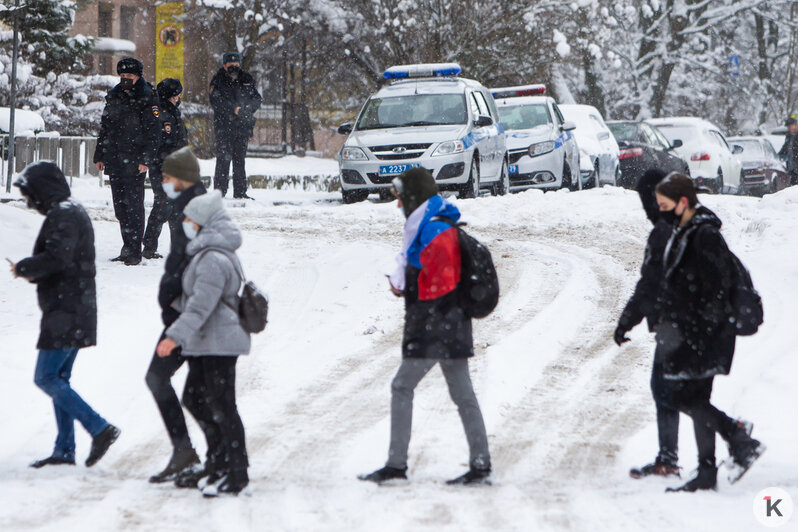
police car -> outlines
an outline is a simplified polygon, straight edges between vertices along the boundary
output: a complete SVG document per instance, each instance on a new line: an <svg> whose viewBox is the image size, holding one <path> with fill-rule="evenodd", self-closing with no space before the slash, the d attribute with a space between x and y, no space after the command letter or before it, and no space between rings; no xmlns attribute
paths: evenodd
<svg viewBox="0 0 798 532"><path fill-rule="evenodd" d="M482 188L489 188L493 194L506 194L509 188L508 163L504 132L494 101L489 91L478 82L458 77L462 69L455 63L393 66L384 72L384 78L390 82L367 100L354 123L347 123L338 128L339 133L350 135L338 155L343 199L345 203L364 201L372 191L388 196L393 177L411 168L422 166L431 172L441 190L457 191L460 197L472 198L478 196Z"/></svg>
<svg viewBox="0 0 798 532"><path fill-rule="evenodd" d="M543 95L546 89L542 84L491 89L502 121L506 129L507 145L509 156L509 167L510 187L515 190L539 188L548 190L562 188L581 188L582 181L580 177L579 150L572 132L576 128L575 124L565 121L554 99Z"/></svg>

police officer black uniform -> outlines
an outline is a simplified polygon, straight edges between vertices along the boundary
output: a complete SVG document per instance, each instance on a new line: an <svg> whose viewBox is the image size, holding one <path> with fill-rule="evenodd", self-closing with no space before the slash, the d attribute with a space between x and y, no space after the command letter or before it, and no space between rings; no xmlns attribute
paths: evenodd
<svg viewBox="0 0 798 532"><path fill-rule="evenodd" d="M255 122L255 113L260 106L262 98L255 85L254 78L240 67L241 57L238 52L230 52L223 55L223 67L215 74L210 83L210 102L214 112L214 129L216 141L217 159L214 180L214 188L220 190L222 195L226 195L229 179L229 171L231 159L233 164L233 198L248 198L245 165L245 159L248 140L252 135Z"/></svg>
<svg viewBox="0 0 798 532"><path fill-rule="evenodd" d="M788 129L784 143L778 154L786 163L788 173L790 177L790 186L798 185L798 115L792 113L786 120L785 125Z"/></svg>
<svg viewBox="0 0 798 532"><path fill-rule="evenodd" d="M159 99L161 131L162 135L157 164L150 168L149 177L154 197L153 207L148 218L143 240L143 257L150 259L163 257L157 251L159 238L163 224L168 220L171 206L163 190L162 181L161 165L168 155L180 148L188 145L186 128L179 108L181 95L183 88L179 80L174 78L166 78L159 83L156 88Z"/></svg>
<svg viewBox="0 0 798 532"><path fill-rule="evenodd" d="M106 104L102 117L99 137L93 160L99 169L109 175L116 219L120 222L123 245L120 255L113 261L122 261L127 265L140 264L142 253L141 247L144 230L144 184L146 172L157 163L158 151L161 140L160 108L153 87L142 77L143 64L135 58L127 57L117 63L117 71L121 79L120 83L110 90L106 96Z"/></svg>

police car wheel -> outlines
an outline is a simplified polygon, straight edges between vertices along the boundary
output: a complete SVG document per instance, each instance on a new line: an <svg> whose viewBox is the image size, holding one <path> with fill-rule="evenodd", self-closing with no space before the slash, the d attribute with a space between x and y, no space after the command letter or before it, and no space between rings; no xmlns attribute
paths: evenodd
<svg viewBox="0 0 798 532"><path fill-rule="evenodd" d="M342 199L345 204L350 204L360 202L366 200L369 194L368 190L342 190Z"/></svg>
<svg viewBox="0 0 798 532"><path fill-rule="evenodd" d="M460 198L475 198L479 196L480 184L479 167L475 157L472 161L468 181L461 187L459 194Z"/></svg>
<svg viewBox="0 0 798 532"><path fill-rule="evenodd" d="M499 180L496 183L493 188L494 195L502 196L507 194L510 188L508 167L506 161L502 163L502 168Z"/></svg>
<svg viewBox="0 0 798 532"><path fill-rule="evenodd" d="M566 161L563 166L562 177L562 181L561 188L566 189L566 188L571 190L573 189L572 176L571 172L570 167Z"/></svg>

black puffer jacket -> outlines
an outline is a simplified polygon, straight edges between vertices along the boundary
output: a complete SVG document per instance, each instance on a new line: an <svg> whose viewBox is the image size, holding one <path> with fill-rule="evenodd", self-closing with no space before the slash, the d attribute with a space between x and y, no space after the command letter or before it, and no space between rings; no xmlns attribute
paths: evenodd
<svg viewBox="0 0 798 532"><path fill-rule="evenodd" d="M735 346L735 329L729 318L733 315L730 297L734 276L734 268L728 248L720 232L721 222L713 212L701 205L690 221L675 230L667 246L664 258L664 282L661 296L662 314L657 328L658 356L668 378L695 379L729 373Z"/></svg>
<svg viewBox="0 0 798 532"><path fill-rule="evenodd" d="M38 302L42 312L40 335L36 346L40 349L80 348L96 344L97 319L94 234L91 221L83 207L69 198L70 191L62 172L52 162L39 162L28 167L15 183L32 201L36 209L46 217L34 246L33 255L18 262L16 268L18 275L29 279L37 285Z"/></svg>
<svg viewBox="0 0 798 532"><path fill-rule="evenodd" d="M189 241L182 228L182 223L185 217L183 211L191 199L207 192L204 183L200 182L184 190L176 199L171 201L173 206L169 217L170 237L170 250L165 262L165 270L160 282L158 298L162 311L162 320L165 326L170 326L180 315L171 305L182 293L182 275L190 260L186 252L186 247Z"/></svg>
<svg viewBox="0 0 798 532"><path fill-rule="evenodd" d="M162 133L162 141L160 145L158 160L160 165L165 160L167 156L178 149L188 145L187 134L181 111L168 100L160 99L160 121Z"/></svg>
<svg viewBox="0 0 798 532"><path fill-rule="evenodd" d="M158 152L161 141L161 130L159 101L152 86L140 77L128 94L117 85L109 91L106 97L106 105L102 115L100 132L93 159L94 163L103 162L105 166L105 173L109 175L138 175L138 164L153 166L159 162Z"/></svg>
<svg viewBox="0 0 798 532"><path fill-rule="evenodd" d="M217 137L251 137L256 120L254 115L261 105L262 98L255 85L254 78L248 73L242 71L235 80L229 76L222 67L214 76L210 83L210 102L214 112L214 132ZM236 107L241 107L237 116L234 111Z"/></svg>
<svg viewBox="0 0 798 532"><path fill-rule="evenodd" d="M788 132L785 136L785 140L783 145L778 154L781 157L785 160L788 172L794 174L798 173L798 134L791 134Z"/></svg>

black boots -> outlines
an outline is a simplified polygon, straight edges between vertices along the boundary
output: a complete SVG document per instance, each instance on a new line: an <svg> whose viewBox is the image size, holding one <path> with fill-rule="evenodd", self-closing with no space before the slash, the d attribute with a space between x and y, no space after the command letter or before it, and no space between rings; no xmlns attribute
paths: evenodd
<svg viewBox="0 0 798 532"><path fill-rule="evenodd" d="M674 463L663 460L658 456L654 462L638 468L632 468L629 473L631 478L638 479L649 476L659 476L667 478L673 477L680 478L680 467Z"/></svg>
<svg viewBox="0 0 798 532"><path fill-rule="evenodd" d="M246 488L249 482L248 475L246 470L232 470L222 475L218 478L209 477L207 483L203 486L201 490L204 497L216 497L224 495L237 495Z"/></svg>
<svg viewBox="0 0 798 532"><path fill-rule="evenodd" d="M30 464L30 467L35 468L41 468L45 466L52 465L75 465L75 459L70 460L54 456L51 456L44 459L38 460Z"/></svg>
<svg viewBox="0 0 798 532"><path fill-rule="evenodd" d="M90 452L88 457L85 462L86 467L90 467L97 463L106 453L109 448L117 439L121 432L117 427L109 424L100 434L93 438Z"/></svg>
<svg viewBox="0 0 798 532"><path fill-rule="evenodd" d="M490 476L491 472L491 468L480 469L471 467L468 472L456 478L446 481L446 484L451 485L491 485Z"/></svg>
<svg viewBox="0 0 798 532"><path fill-rule="evenodd" d="M375 483L380 484L393 480L407 480L406 472L407 468L406 467L401 469L388 466L386 466L369 474L358 475L359 480L375 482Z"/></svg>
<svg viewBox="0 0 798 532"><path fill-rule="evenodd" d="M734 483L738 481L764 452L767 448L757 440L750 437L750 436L742 430L736 433L729 443L730 455L732 460L726 464L730 470L728 477L729 483Z"/></svg>
<svg viewBox="0 0 798 532"><path fill-rule="evenodd" d="M712 463L700 463L695 477L682 486L675 488L667 488L665 492L694 492L698 490L715 490L717 487L717 467Z"/></svg>
<svg viewBox="0 0 798 532"><path fill-rule="evenodd" d="M200 465L200 459L193 448L174 451L170 460L165 469L159 473L150 477L149 480L150 483L161 483L175 480L179 474L195 465Z"/></svg>

